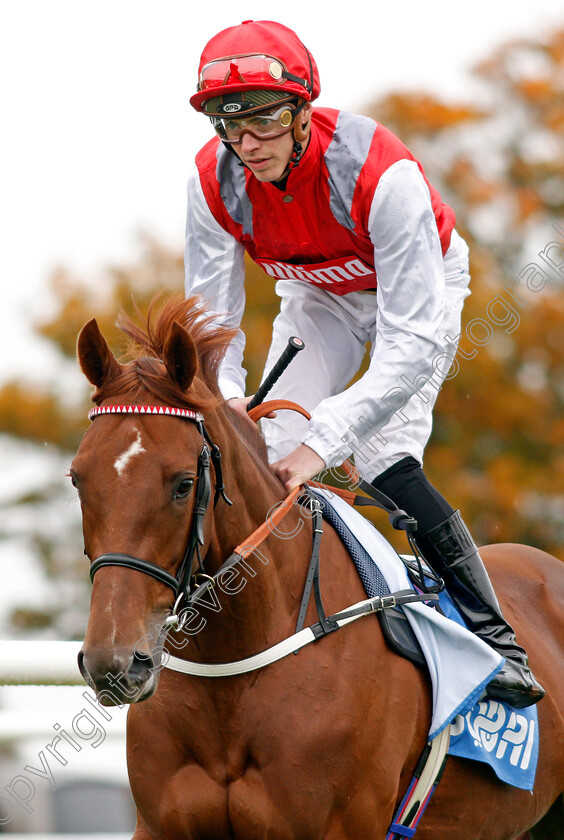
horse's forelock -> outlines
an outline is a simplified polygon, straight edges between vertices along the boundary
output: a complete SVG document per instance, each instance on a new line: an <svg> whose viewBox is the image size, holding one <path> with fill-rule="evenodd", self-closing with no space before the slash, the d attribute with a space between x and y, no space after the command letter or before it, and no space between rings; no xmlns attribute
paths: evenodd
<svg viewBox="0 0 564 840"><path fill-rule="evenodd" d="M129 339L125 357L133 360L122 366L119 375L104 383L93 395L94 402L98 404L107 399L123 395L136 399L143 389L166 403L200 410L210 407L221 399L217 382L218 367L236 330L214 324L214 315L207 312L200 299L195 296L184 300L179 295L170 297L162 305L157 294L151 303L144 327L123 313L119 314L118 325ZM166 342L175 321L185 328L194 341L198 357L199 374L190 388L185 392L168 377L162 358Z"/></svg>

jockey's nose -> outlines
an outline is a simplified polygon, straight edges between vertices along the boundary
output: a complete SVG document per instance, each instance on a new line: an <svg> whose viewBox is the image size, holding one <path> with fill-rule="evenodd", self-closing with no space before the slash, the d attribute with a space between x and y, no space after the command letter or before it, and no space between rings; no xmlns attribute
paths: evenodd
<svg viewBox="0 0 564 840"><path fill-rule="evenodd" d="M241 141L241 149L244 154L248 153L256 150L261 145L261 141L248 132L244 132L242 136Z"/></svg>

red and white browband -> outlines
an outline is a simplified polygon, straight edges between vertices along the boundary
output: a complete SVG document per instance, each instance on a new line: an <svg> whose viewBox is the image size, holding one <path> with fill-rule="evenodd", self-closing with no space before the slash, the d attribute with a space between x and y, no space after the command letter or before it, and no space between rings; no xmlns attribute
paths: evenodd
<svg viewBox="0 0 564 840"><path fill-rule="evenodd" d="M172 416L190 420L197 422L203 422L204 418L202 414L190 409L179 408L163 406L145 405L108 405L92 408L88 414L88 418L92 421L95 417L103 415L120 414L127 414Z"/></svg>

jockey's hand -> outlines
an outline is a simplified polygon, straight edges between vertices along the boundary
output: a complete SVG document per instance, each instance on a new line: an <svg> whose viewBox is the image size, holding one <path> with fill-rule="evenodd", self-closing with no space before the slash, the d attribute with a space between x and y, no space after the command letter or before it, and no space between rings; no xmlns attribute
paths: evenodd
<svg viewBox="0 0 564 840"><path fill-rule="evenodd" d="M273 471L282 482L288 492L312 478L325 468L325 462L315 451L305 444L301 444L298 448L288 455L271 465Z"/></svg>
<svg viewBox="0 0 564 840"><path fill-rule="evenodd" d="M253 397L253 395L241 398L232 398L227 401L228 405L239 414L245 417L251 422L247 410L247 406ZM272 418L276 417L276 412L271 412L265 416L268 418Z"/></svg>

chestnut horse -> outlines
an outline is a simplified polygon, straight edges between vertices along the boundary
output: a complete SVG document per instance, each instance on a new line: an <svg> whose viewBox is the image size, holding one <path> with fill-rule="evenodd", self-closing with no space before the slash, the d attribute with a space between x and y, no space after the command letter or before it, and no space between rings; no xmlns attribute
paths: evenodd
<svg viewBox="0 0 564 840"><path fill-rule="evenodd" d="M193 661L212 663L240 660L264 650L293 634L312 547L312 527L296 505L247 562L231 592L208 592L207 606L189 614L183 632L171 632L174 580L215 574L233 550L261 524L286 493L269 468L262 438L251 421L236 415L219 397L216 369L233 332L213 326L195 299L184 302L168 301L144 330L128 322L122 327L138 345L138 358L123 365L114 358L94 319L83 328L77 345L82 370L96 389L92 399L101 408L125 404L182 408L181 413L109 413L96 417L84 436L70 471L81 500L85 548L95 571L88 628L78 665L102 704L128 704L127 749L130 784L139 813L134 840L216 840L220 838L290 840L383 839L427 741L432 706L427 672L390 651L375 618L364 618L269 666L235 676L215 678L185 675L160 666L164 650ZM564 779L564 566L556 559L530 547L490 546L483 553L505 611L529 651L532 668L548 692L539 705L541 744L534 793L501 784L486 766L450 756L441 782L417 830L419 840L510 840L541 821L561 826ZM336 533L325 523L321 549L321 590L328 615L367 597L355 568ZM318 620L315 608L309 605L307 625ZM201 471L208 452L213 456L208 472ZM226 494L217 486L222 473Z"/></svg>

